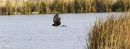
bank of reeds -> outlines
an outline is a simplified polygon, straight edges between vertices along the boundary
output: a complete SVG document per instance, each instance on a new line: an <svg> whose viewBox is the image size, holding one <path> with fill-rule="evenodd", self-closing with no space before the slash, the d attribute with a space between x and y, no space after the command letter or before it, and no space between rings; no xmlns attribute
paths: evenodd
<svg viewBox="0 0 130 49"><path fill-rule="evenodd" d="M23 3L22 7L18 5L19 6L14 6L10 5L13 3L10 4L10 2L7 3L7 6L3 7L0 7L0 14L3 15L10 15L19 13L24 14L39 14L54 13L81 13L96 12L125 12L130 11L130 1L128 0L74 0L70 1L62 0L63 1L59 0L55 0L51 3L43 1L32 2L30 1L23 2Z"/></svg>
<svg viewBox="0 0 130 49"><path fill-rule="evenodd" d="M95 22L95 24L89 34L88 43L87 42L88 48L89 49L130 49L130 15L124 15L126 16L121 15L123 16L114 17L114 16L107 18L107 20L105 19L106 20L99 19L99 20Z"/></svg>

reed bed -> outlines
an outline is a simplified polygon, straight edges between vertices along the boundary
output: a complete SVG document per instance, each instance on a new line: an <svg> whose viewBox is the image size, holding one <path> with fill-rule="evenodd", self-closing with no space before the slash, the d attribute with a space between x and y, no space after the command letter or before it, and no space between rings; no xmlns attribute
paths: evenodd
<svg viewBox="0 0 130 49"><path fill-rule="evenodd" d="M108 18L103 20L101 19L97 20L95 23L95 24L89 34L88 42L87 45L88 45L88 49L130 49L130 15L124 15L120 16L116 17L118 16L112 16Z"/></svg>
<svg viewBox="0 0 130 49"><path fill-rule="evenodd" d="M62 0L55 0L52 2L51 3L47 2L41 0L40 2L40 0L38 1L33 2L29 1L24 1L22 2L23 4L18 5L14 3L14 4L18 6L12 6L13 3L10 3L10 1L8 2L7 3L5 7L0 7L0 15L9 15L21 13L22 14L40 14L55 13L83 13L98 12L126 12L130 11L130 1L128 0L69 0L71 1L67 0L69 1L64 0L60 1Z"/></svg>

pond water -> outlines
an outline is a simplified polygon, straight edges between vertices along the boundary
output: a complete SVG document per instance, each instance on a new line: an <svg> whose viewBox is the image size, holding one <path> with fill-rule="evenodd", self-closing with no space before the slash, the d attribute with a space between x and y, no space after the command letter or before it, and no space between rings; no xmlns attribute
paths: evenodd
<svg viewBox="0 0 130 49"><path fill-rule="evenodd" d="M86 47L86 42L87 34L93 25L95 20L98 18L105 18L105 17L114 15L115 16L123 14L121 13L83 13L79 14L60 14L59 16L61 17L61 21L62 25L66 25L66 27L57 27L51 26L53 22L52 20L54 15L55 14L51 14L35 15L19 15L5 16L1 16L0 19L0 49L85 49Z"/></svg>

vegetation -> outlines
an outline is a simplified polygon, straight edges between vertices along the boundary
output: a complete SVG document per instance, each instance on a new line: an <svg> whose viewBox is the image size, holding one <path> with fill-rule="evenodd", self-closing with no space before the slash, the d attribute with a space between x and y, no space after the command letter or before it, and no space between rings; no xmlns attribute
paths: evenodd
<svg viewBox="0 0 130 49"><path fill-rule="evenodd" d="M130 11L130 0L75 0L71 1L61 0L63 1L59 0L55 0L51 3L50 3L43 1L32 2L28 1L23 2L23 6L22 7L12 6L10 2L7 2L7 5L4 7L0 7L0 15L9 15L21 13L22 14L39 14L54 13L80 13L95 12L125 12Z"/></svg>
<svg viewBox="0 0 130 49"><path fill-rule="evenodd" d="M97 21L96 22L89 34L88 45L88 49L130 49L130 15L123 15L121 16L115 17L113 16L106 19L108 20L103 21L105 20L100 19Z"/></svg>

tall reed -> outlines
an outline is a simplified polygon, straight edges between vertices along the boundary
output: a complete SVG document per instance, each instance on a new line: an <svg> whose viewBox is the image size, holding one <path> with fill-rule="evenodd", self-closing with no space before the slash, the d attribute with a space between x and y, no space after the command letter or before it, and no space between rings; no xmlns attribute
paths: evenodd
<svg viewBox="0 0 130 49"><path fill-rule="evenodd" d="M124 15L116 17L113 16L106 19L108 20L104 19L106 20L99 19L99 20L95 22L95 24L89 34L88 43L87 42L88 48L89 49L130 49L130 15Z"/></svg>
<svg viewBox="0 0 130 49"><path fill-rule="evenodd" d="M51 2L47 2L42 0L34 1L36 2L30 1L22 1L21 0L22 4L14 4L17 6L13 6L14 3L11 3L11 1L7 0L7 3L5 7L0 7L0 14L2 15L6 15L4 14L10 15L15 13L28 14L35 14L33 13L37 14L41 14L54 13L81 13L96 12L126 12L130 11L130 0L54 0ZM20 2L15 2L18 3ZM7 10L4 10L5 9Z"/></svg>

